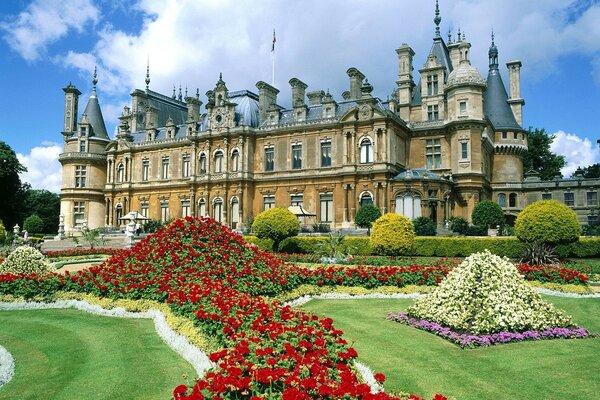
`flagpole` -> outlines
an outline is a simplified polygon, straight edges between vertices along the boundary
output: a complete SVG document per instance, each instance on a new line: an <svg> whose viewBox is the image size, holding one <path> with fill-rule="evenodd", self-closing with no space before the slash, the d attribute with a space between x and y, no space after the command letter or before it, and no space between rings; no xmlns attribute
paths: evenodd
<svg viewBox="0 0 600 400"><path fill-rule="evenodd" d="M275 74L275 46L276 40L275 29L273 29L272 51L272 82L271 84L274 88Z"/></svg>

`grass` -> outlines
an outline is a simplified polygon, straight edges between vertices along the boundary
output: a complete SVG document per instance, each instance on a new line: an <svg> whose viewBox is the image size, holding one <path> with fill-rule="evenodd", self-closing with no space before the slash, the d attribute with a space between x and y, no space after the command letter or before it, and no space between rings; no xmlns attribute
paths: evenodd
<svg viewBox="0 0 600 400"><path fill-rule="evenodd" d="M428 398L439 392L450 398L463 399L587 399L596 398L600 390L600 374L597 368L597 358L600 353L600 338L577 340L558 340L516 343L471 350L464 350L432 334L398 323L384 320L387 312L405 310L413 300L395 299L357 299L353 300L313 300L301 308L334 318L336 328L344 331L346 340L352 340L359 354L359 360L378 372L383 372L387 377L386 390L407 391ZM548 296L544 298L568 312L578 324L594 332L600 332L600 299L572 299Z"/></svg>
<svg viewBox="0 0 600 400"><path fill-rule="evenodd" d="M0 390L0 400L49 399L171 399L173 388L183 382L182 373L186 373L191 377L195 376L194 368L163 343L155 332L153 322L146 319L127 319L98 316L72 309L52 310L0 311L0 342L13 356L16 365L14 378Z"/></svg>

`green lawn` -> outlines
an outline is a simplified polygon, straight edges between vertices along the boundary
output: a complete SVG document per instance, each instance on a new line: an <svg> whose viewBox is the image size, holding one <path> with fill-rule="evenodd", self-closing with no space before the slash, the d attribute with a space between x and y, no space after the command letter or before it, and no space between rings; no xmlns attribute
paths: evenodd
<svg viewBox="0 0 600 400"><path fill-rule="evenodd" d="M301 308L334 318L336 328L344 331L346 339L352 341L359 354L359 360L377 372L383 372L387 377L386 390L400 390L431 398L438 391L450 398L463 399L596 399L600 391L600 372L598 365L600 354L600 338L577 340L555 340L535 342L523 342L470 350L462 350L450 343L429 333L395 322L384 320L388 311L405 310L413 300L395 299L358 299L354 300L313 300ZM545 295L545 299L568 312L578 324L594 332L600 332L600 299L570 299Z"/></svg>
<svg viewBox="0 0 600 400"><path fill-rule="evenodd" d="M166 345L155 332L153 321L148 319L125 319L99 316L72 309L53 310L0 311L0 342L13 356L16 365L14 378L0 390L0 399L12 400L31 399L170 399L173 388L182 382L182 372L191 377L195 376L194 368Z"/></svg>

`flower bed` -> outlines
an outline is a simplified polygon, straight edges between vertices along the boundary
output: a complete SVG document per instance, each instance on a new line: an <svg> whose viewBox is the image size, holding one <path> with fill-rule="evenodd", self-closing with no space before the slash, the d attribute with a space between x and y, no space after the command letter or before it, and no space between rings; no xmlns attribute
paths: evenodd
<svg viewBox="0 0 600 400"><path fill-rule="evenodd" d="M586 285L589 280L588 276L577 270L560 267L535 265L523 264L516 264L520 274L524 276L528 280L533 281L533 280L542 282L571 284L582 285Z"/></svg>
<svg viewBox="0 0 600 400"><path fill-rule="evenodd" d="M47 251L42 253L49 258L71 257L76 256L99 255L112 255L116 254L123 249L109 248L78 248L74 249L69 249L53 251Z"/></svg>
<svg viewBox="0 0 600 400"><path fill-rule="evenodd" d="M14 359L10 353L10 352L0 345L0 388L11 380L14 374L15 365L14 363Z"/></svg>
<svg viewBox="0 0 600 400"><path fill-rule="evenodd" d="M357 354L333 325L333 320L294 310L275 301L268 301L265 296L276 296L308 282L319 282L313 270L294 267L245 243L242 238L213 220L188 218L173 223L137 244L134 248L120 252L102 264L74 274L24 275L0 274L0 293L27 297L49 297L58 291L77 291L102 297L155 300L168 303L174 314L190 318L206 335L215 339L223 348L211 354L210 359L219 366L196 382L191 389L184 385L177 387L174 392L176 399L277 397L286 399L339 398L387 399L393 397L383 392L371 393L370 385L360 382L353 364ZM374 280L379 280L375 271L384 271L382 276L393 277L417 274L419 280L435 281L435 275L425 277L422 269L409 270L370 268L355 268L349 274L335 268L324 275L323 282L358 282L368 286ZM384 379L381 375L375 374L375 378Z"/></svg>
<svg viewBox="0 0 600 400"><path fill-rule="evenodd" d="M538 340L564 338L585 338L591 335L586 329L578 327L570 328L548 328L540 331L530 330L519 332L511 332L505 331L492 334L475 335L467 333L460 333L436 323L421 319L413 318L402 312L396 313L389 313L387 319L430 332L454 343L463 348L472 348L482 346L487 346L505 343L529 340Z"/></svg>

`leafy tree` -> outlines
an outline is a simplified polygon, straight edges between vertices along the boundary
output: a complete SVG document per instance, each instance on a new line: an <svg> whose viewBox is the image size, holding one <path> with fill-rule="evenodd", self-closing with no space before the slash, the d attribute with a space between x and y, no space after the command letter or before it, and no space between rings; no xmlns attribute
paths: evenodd
<svg viewBox="0 0 600 400"><path fill-rule="evenodd" d="M472 220L474 225L487 228L491 227L495 228L495 227L504 223L504 214L501 207L496 203L490 200L484 200L476 205L473 210L472 215Z"/></svg>
<svg viewBox="0 0 600 400"><path fill-rule="evenodd" d="M525 170L531 169L539 173L542 180L550 180L557 176L563 177L560 171L566 164L565 157L551 152L550 147L556 136L546 134L545 129L535 129L529 128L528 137L528 149L523 158L523 165Z"/></svg>
<svg viewBox="0 0 600 400"><path fill-rule="evenodd" d="M437 232L436 226L434 222L430 218L426 217L417 217L412 221L414 226L415 234L417 236L436 236Z"/></svg>
<svg viewBox="0 0 600 400"><path fill-rule="evenodd" d="M525 242L539 242L552 245L564 243L569 243L577 241L582 231L575 212L567 206L555 200L541 200L528 205L524 210L520 212L515 221L515 232L518 239Z"/></svg>
<svg viewBox="0 0 600 400"><path fill-rule="evenodd" d="M42 233L44 228L44 224L42 219L37 215L36 214L32 214L24 220L23 225L23 230L24 230L31 234L35 234Z"/></svg>
<svg viewBox="0 0 600 400"><path fill-rule="evenodd" d="M372 227L372 223L376 220L382 216L381 211L375 206L370 204L366 204L368 205L361 206L357 212L355 217L355 221L356 225L362 228L366 228L369 230L368 233L370 236L370 228Z"/></svg>
<svg viewBox="0 0 600 400"><path fill-rule="evenodd" d="M578 167L576 171L573 175L574 176L580 175L584 178L600 178L600 163L597 163L584 168Z"/></svg>
<svg viewBox="0 0 600 400"><path fill-rule="evenodd" d="M40 190L28 189L25 194L24 209L30 214L36 214L43 222L43 229L39 232L50 233L57 232L59 222L60 208L60 198L58 194L45 190Z"/></svg>
<svg viewBox="0 0 600 400"><path fill-rule="evenodd" d="M258 214L253 223L252 228L257 237L271 239L274 243L273 247L274 251L278 251L279 243L287 237L296 236L300 230L298 219L293 213L286 208L279 207L275 207Z"/></svg>
<svg viewBox="0 0 600 400"><path fill-rule="evenodd" d="M0 220L4 221L4 224L11 229L14 225L22 220L19 216L21 210L24 191L24 188L19 177L19 173L25 172L26 168L19 162L15 153L9 145L0 140L0 187L2 191L2 199L0 202Z"/></svg>

